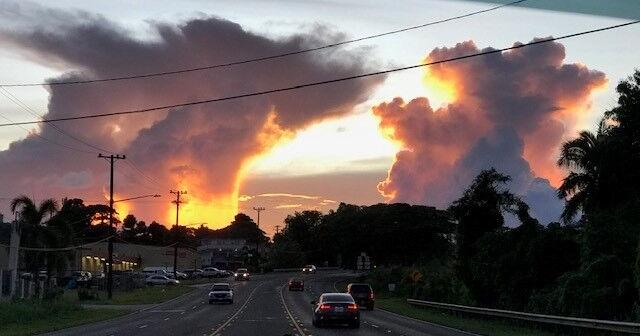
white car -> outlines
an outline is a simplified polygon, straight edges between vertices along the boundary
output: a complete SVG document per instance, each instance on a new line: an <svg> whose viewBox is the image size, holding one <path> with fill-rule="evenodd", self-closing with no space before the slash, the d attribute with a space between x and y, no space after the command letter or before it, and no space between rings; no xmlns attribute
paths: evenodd
<svg viewBox="0 0 640 336"><path fill-rule="evenodd" d="M153 275L148 277L145 281L146 284L150 286L157 285L177 285L180 283L178 280L169 278L169 277L162 275Z"/></svg>
<svg viewBox="0 0 640 336"><path fill-rule="evenodd" d="M316 273L316 271L317 269L315 265L305 265L302 269L302 273L307 273L312 274Z"/></svg>
<svg viewBox="0 0 640 336"><path fill-rule="evenodd" d="M213 278L224 277L226 276L224 272L214 267L207 267L203 269L203 271L202 276L208 278Z"/></svg>
<svg viewBox="0 0 640 336"><path fill-rule="evenodd" d="M229 283L214 283L210 291L209 296L209 304L213 304L215 302L222 302L233 303L233 291Z"/></svg>

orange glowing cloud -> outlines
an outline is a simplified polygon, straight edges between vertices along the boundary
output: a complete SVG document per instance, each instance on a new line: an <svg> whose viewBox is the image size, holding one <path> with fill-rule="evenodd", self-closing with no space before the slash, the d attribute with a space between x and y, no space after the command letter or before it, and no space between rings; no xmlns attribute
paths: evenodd
<svg viewBox="0 0 640 336"><path fill-rule="evenodd" d="M542 220L556 220L561 206L551 185L558 185L563 173L555 165L558 147L565 138L572 135L578 122L585 119L593 92L607 83L604 74L590 69L581 64L564 64L565 50L559 42L497 54L430 66L423 79L428 97L446 104L434 110L426 97L415 98L406 103L401 97L375 106L371 112L380 119L379 129L387 137L403 145L397 154L387 177L378 187L381 193L391 201L423 203L444 207L457 197L480 170L494 167L512 177L511 189L531 201L534 214L538 213ZM427 62L480 52L474 43L468 40L451 48L435 48L426 58Z"/></svg>

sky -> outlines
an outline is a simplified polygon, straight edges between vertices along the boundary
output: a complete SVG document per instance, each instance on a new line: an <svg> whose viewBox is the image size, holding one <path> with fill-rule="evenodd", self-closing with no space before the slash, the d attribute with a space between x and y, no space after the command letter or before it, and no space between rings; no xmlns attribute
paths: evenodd
<svg viewBox="0 0 640 336"><path fill-rule="evenodd" d="M405 202L446 207L481 169L494 166L514 177L510 187L528 201L541 222L555 221L563 203L552 197L563 173L554 166L558 145L581 129L594 129L602 113L616 104L615 85L639 67L640 51L628 46L640 33L637 25L572 39L539 48L460 63L400 72L369 80L313 90L307 89L254 100L138 116L56 124L74 139L48 126L0 127L0 163L5 171L0 180L0 212L8 213L8 200L18 194L42 198L80 197L90 202L104 202L108 183L108 164L95 157L94 149L78 141L127 154L129 159L116 163L116 199L160 192L164 197L117 203L120 214L132 213L144 220L172 224L174 214L168 189L187 189L182 224L221 227L238 210L255 217L253 207L262 206L261 227L271 234L287 214L307 209L329 210L344 202L366 205L381 202ZM490 1L422 1L243 1L184 1L90 2L72 1L0 2L0 84L38 82L54 78L86 78L158 71L265 55L374 34L496 6ZM35 119L31 112L52 117L174 103L415 64L489 48L501 48L543 37L562 35L638 19L638 6L631 1L616 1L605 7L600 1L566 1L561 8L546 0L530 0L522 4L409 32L358 42L338 49L198 75L75 88L6 88L0 96L0 119L18 121ZM9 100L17 98L32 110L28 111ZM89 153L74 152L63 146L78 147Z"/></svg>

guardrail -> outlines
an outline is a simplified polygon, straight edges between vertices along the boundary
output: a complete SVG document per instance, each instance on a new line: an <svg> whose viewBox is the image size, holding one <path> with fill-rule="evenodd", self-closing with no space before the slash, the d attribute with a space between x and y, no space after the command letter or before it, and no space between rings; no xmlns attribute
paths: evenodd
<svg viewBox="0 0 640 336"><path fill-rule="evenodd" d="M495 309L475 307L435 302L412 299L407 299L407 302L412 305L462 312L506 318L516 319L564 326L577 327L627 333L640 333L640 323L623 322L570 317L546 315Z"/></svg>

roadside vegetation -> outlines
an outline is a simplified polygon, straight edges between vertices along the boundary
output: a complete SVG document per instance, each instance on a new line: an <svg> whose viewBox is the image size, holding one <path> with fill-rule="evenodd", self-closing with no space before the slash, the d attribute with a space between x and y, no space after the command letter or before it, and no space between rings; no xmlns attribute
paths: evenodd
<svg viewBox="0 0 640 336"><path fill-rule="evenodd" d="M129 312L128 310L108 309L90 309L84 308L79 305L63 301L50 302L44 303L36 301L18 301L14 302L0 302L0 336L13 336L30 335L67 328L83 324L90 323L113 318L123 315Z"/></svg>

